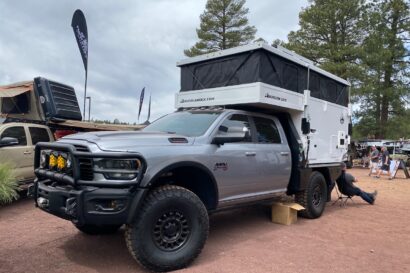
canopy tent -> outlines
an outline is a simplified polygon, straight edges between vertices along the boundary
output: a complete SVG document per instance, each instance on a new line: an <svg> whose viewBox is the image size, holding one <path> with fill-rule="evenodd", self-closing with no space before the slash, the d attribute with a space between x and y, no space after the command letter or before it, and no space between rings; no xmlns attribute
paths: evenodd
<svg viewBox="0 0 410 273"><path fill-rule="evenodd" d="M21 82L12 84L10 85L0 86L0 98L8 98L17 96L26 92L30 92L33 88L33 82L31 81L24 81L26 82Z"/></svg>

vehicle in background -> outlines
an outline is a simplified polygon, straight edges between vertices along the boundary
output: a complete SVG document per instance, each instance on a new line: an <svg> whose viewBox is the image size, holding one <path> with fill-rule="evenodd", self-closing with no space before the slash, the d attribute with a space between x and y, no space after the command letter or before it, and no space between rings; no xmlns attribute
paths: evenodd
<svg viewBox="0 0 410 273"><path fill-rule="evenodd" d="M21 187L25 187L34 180L35 176L34 171L34 146L39 142L51 142L67 135L82 132L97 131L137 130L145 126L140 126L109 124L104 124L80 121L82 118L74 88L64 84L53 81L41 77L37 77L30 81L20 82L8 85L0 86L0 163L8 163L13 167L19 183Z"/></svg>
<svg viewBox="0 0 410 273"><path fill-rule="evenodd" d="M20 187L22 189L26 188L28 184L33 182L35 177L34 170L34 151L35 145L39 142L49 142L54 141L54 137L49 127L42 125L26 123L8 123L6 124L0 125L0 162L8 164L13 168Z"/></svg>

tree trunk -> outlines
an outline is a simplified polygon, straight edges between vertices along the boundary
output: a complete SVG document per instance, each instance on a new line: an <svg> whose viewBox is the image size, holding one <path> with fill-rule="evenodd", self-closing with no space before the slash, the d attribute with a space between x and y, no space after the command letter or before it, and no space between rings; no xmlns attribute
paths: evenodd
<svg viewBox="0 0 410 273"><path fill-rule="evenodd" d="M393 4L392 13L392 20L390 33L388 33L388 52L390 55L386 63L385 68L384 74L383 95L381 106L381 111L380 128L381 136L383 139L386 135L387 126L389 115L389 102L392 95L390 91L393 89L392 74L393 76L394 68L395 52L399 18L400 14L400 10L398 10Z"/></svg>

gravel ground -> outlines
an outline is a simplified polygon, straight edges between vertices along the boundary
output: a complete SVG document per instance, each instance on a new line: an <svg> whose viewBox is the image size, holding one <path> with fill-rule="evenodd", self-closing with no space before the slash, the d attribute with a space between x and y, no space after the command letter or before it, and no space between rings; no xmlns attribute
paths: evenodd
<svg viewBox="0 0 410 273"><path fill-rule="evenodd" d="M357 197L344 208L329 203L322 217L315 220L299 219L295 225L287 226L271 223L269 217L269 208L257 206L220 213L211 216L211 227L209 239L201 255L190 267L179 272L350 272L410 272L410 219L409 215L410 197L410 179L405 180L403 173L399 170L398 178L392 182L383 177L379 180L367 177L367 169L352 169L351 173L359 178L358 186L367 191L378 189L379 194L375 205L368 205ZM123 229L114 235L102 236L86 236L77 231L70 223L47 214L34 208L32 200L23 199L0 209L0 272L145 272L128 254L123 237Z"/></svg>

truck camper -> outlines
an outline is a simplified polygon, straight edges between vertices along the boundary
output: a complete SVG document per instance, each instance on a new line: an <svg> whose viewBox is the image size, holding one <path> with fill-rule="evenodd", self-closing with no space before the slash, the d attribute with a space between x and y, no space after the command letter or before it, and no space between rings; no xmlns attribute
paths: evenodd
<svg viewBox="0 0 410 273"><path fill-rule="evenodd" d="M285 194L293 196L304 208L299 215L313 219L321 216L330 197L333 182L341 173L340 163L345 156L350 139L349 83L317 67L304 58L280 47L271 47L264 44L255 44L221 51L185 60L177 63L181 70L181 89L175 96L176 111L157 120L139 132L96 132L66 136L55 143L40 143L36 145L35 170L38 180L30 190L38 207L47 212L72 222L75 227L86 234L97 234L115 232L125 223L125 237L128 250L141 265L153 271L169 271L185 267L198 256L205 244L209 229L209 213L258 202L268 202Z"/></svg>

